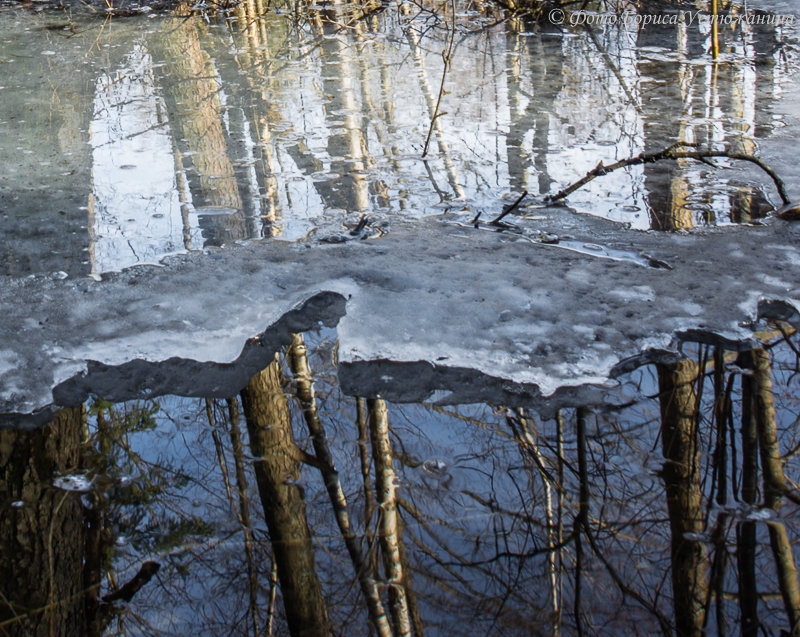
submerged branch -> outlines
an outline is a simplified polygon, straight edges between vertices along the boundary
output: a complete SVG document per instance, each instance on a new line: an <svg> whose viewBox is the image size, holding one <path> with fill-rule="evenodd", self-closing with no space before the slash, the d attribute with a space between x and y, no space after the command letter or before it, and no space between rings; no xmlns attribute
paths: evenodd
<svg viewBox="0 0 800 637"><path fill-rule="evenodd" d="M607 166L603 165L602 161L593 169L588 172L580 179L553 195L547 196L545 200L550 203L563 199L597 177L605 175L615 170L630 166L652 163L662 160L669 160L692 159L710 164L707 160L714 158L726 158L749 162L757 166L767 173L774 183L784 205L788 205L790 201L784 183L776 173L758 157L745 153L739 153L727 151L691 150L681 150L687 148L699 148L699 144L688 142L678 142L661 151L648 153L642 153L637 156L621 160Z"/></svg>

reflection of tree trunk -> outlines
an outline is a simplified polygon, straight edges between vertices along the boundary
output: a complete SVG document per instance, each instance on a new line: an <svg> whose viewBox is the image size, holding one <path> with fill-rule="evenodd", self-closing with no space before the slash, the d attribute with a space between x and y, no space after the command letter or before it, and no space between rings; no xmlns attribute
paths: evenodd
<svg viewBox="0 0 800 637"><path fill-rule="evenodd" d="M727 428L729 409L729 394L726 388L724 365L725 361L725 350L718 347L714 349L714 420L716 427L716 437L713 458L713 471L716 478L716 503L724 507L727 503L728 488L727 473ZM727 536L729 515L720 512L711 535L714 551L710 578L709 595L714 592L717 630L720 635L725 635L726 623L724 611L724 580L728 565ZM709 620L707 612L705 620Z"/></svg>
<svg viewBox="0 0 800 637"><path fill-rule="evenodd" d="M667 67L658 62L643 59L639 65L643 77L656 77L664 81L641 83L642 116L644 131L644 152L658 151L668 143L687 139L685 126L676 132L674 122L660 113L665 104L678 103L688 110L687 103L691 97L685 89L693 84L692 79L684 76L693 72L691 66L683 64ZM687 194L683 173L686 161L668 164L647 164L643 167L645 194L649 206L652 228L670 230L691 227L692 221L683 205ZM663 29L639 29L637 43L640 47L652 45L667 35ZM686 41L679 37L679 53L687 58Z"/></svg>
<svg viewBox="0 0 800 637"><path fill-rule="evenodd" d="M729 410L728 401L728 394L726 390L724 369L725 361L725 351L721 348L714 348L714 389L715 393L714 406L714 421L716 425L716 441L713 460L717 484L716 502L724 506L727 502L728 485L727 480L727 461L726 428Z"/></svg>
<svg viewBox="0 0 800 637"><path fill-rule="evenodd" d="M370 427L375 468L376 491L380 510L379 534L387 579L389 583L389 605L395 635L411 635L408 600L405 588L405 581L409 574L403 570L399 544L401 542L399 517L397 509L396 482L389 436L388 411L385 403L381 398L368 400Z"/></svg>
<svg viewBox="0 0 800 637"><path fill-rule="evenodd" d="M83 582L85 538L83 509L79 494L51 487L54 475L72 473L79 467L83 418L82 407L58 410L51 423L36 431L0 430L0 502L21 502L22 506L9 508L0 519L0 581L0 622L4 635L48 636L88 634L86 587Z"/></svg>
<svg viewBox="0 0 800 637"><path fill-rule="evenodd" d="M756 544L756 523L752 521L743 521L737 529L737 552L741 617L741 631L743 637L755 637L758 633L759 622L757 609L758 605L758 593L755 566ZM752 376L742 374L742 500L749 505L755 505L757 490L758 462L757 448L758 442L754 403L755 389ZM748 353L742 353L737 362L743 368L751 365L752 355Z"/></svg>
<svg viewBox="0 0 800 637"><path fill-rule="evenodd" d="M331 159L330 170L340 176L324 185L318 184L321 193L325 188L329 193L329 204L350 211L368 210L369 202L368 183L364 174L368 160L366 139L361 128L361 115L356 93L357 84L353 57L346 34L338 25L346 22L344 6L334 6L324 12L318 25L318 32L324 38L320 45L323 67L323 89L327 99L326 118L331 131L340 131L329 134L327 148Z"/></svg>
<svg viewBox="0 0 800 637"><path fill-rule="evenodd" d="M424 637L424 628L418 605L416 593L413 586L411 578L411 568L404 542L402 538L404 525L402 517L398 516L398 535L400 539L398 543L402 570L404 574L404 586L407 598L411 624L413 629L413 633L415 637Z"/></svg>
<svg viewBox="0 0 800 637"><path fill-rule="evenodd" d="M800 589L798 589L798 574L792 552L792 546L787 533L786 526L780 522L769 522L768 527L771 546L776 564L780 589L791 628L791 635L795 637L800 635Z"/></svg>
<svg viewBox="0 0 800 637"><path fill-rule="evenodd" d="M778 445L770 371L770 364L769 355L763 348L757 348L751 352L752 367L754 371L753 379L755 392L754 397L756 424L764 482L764 490L765 504L776 510L780 508L782 495L786 490L786 483Z"/></svg>
<svg viewBox="0 0 800 637"><path fill-rule="evenodd" d="M557 516L555 541L558 546L562 545L564 538L564 522L563 518L565 502L564 477L564 415L559 409L556 413L556 444L557 466L557 482L559 486L557 493ZM559 607L554 620L554 635L560 634L563 614L562 605L562 584L564 568L564 549L559 549L557 553L556 571L557 575L557 583L552 595L559 600Z"/></svg>
<svg viewBox="0 0 800 637"><path fill-rule="evenodd" d="M264 370L253 376L241 393L253 457L257 458L255 465L256 479L272 543L289 628L292 635L318 635L330 633L330 627L321 587L316 571L311 533L307 521L302 487L298 483L300 476L300 468L287 399L281 388L281 375L279 365L276 359Z"/></svg>
<svg viewBox="0 0 800 637"><path fill-rule="evenodd" d="M391 632L376 581L367 561L362 554L356 535L351 526L346 500L330 448L324 427L318 415L314 388L307 356L307 351L301 334L292 334L292 346L289 351L290 365L295 378L297 394L312 441L316 456L323 465L322 473L326 488L334 510L339 528L360 583L362 593L367 602L370 619L378 634L387 637L391 637Z"/></svg>
<svg viewBox="0 0 800 637"><path fill-rule="evenodd" d="M219 87L213 62L201 44L198 23L194 18L187 18L164 39L166 46L165 57L170 78L165 96L171 110L181 115L174 119L176 142L185 149L184 158L191 163L195 177L190 173L189 181L194 206L200 213L205 207L238 210L243 207L222 121L222 106L219 99ZM246 238L241 212L233 214L202 215L200 221L206 239L215 244L234 239Z"/></svg>
<svg viewBox="0 0 800 637"><path fill-rule="evenodd" d="M575 578L573 608L578 636L584 635L581 614L583 556L582 533L589 534L588 523L589 501L586 429L586 423L588 411L584 406L576 409L576 427L579 485L579 508L574 523L575 545Z"/></svg>
<svg viewBox="0 0 800 637"><path fill-rule="evenodd" d="M548 170L548 159L551 152L550 139L551 114L556 110L554 104L562 89L563 80L559 81L563 74L563 59L560 54L548 55L541 37L534 40L530 39L530 54L532 75L532 82L535 87L535 99L528 106L527 111L533 121L534 133L532 149L534 164L538 178L539 194L549 192L553 181Z"/></svg>
<svg viewBox="0 0 800 637"><path fill-rule="evenodd" d="M269 127L284 118L275 108L275 95L283 90L273 75L273 61L271 51L276 41L285 37L279 25L265 19L268 9L262 0L247 0L236 5L238 25L242 32L236 38L235 64L221 64L218 69L224 84L235 89L228 96L228 101L237 103L242 115L241 126L242 135L238 141L231 136L232 146L240 155L239 181L243 188L250 188L249 202L245 204L248 237L277 236L281 234L278 218L280 212L279 185L275 175L280 172L276 146ZM259 99L243 101L242 96L254 96Z"/></svg>
<svg viewBox="0 0 800 637"><path fill-rule="evenodd" d="M507 416L507 421L511 427L520 450L520 454L528 475L530 491L533 495L535 486L532 465L536 468L541 477L545 492L545 521L549 546L554 546L560 543L554 517L552 488L554 481L552 476L545 466L545 459L540 449L538 441L539 434L536 422L527 416L524 409L518 408L515 413L515 417ZM554 621L553 630L554 635L559 634L558 618L560 614L560 601L558 591L557 551L550 551L548 557L550 576L550 588L552 608ZM562 482L556 482L557 488L561 487Z"/></svg>
<svg viewBox="0 0 800 637"><path fill-rule="evenodd" d="M108 511L110 503L106 497L96 492L92 492L86 495L91 501L91 507L84 509L85 528L84 577L84 589L86 593L86 611L89 617L88 637L101 637L116 611L109 605L101 606L98 599L103 576L107 566L108 550L115 540L108 521ZM113 449L115 431L111 431L111 425L106 419L105 410L101 408L97 412L96 420L97 426L94 448L90 452L93 456L84 460L85 464L92 466L99 476L111 470L111 466L114 462ZM84 416L82 439L89 440L88 421Z"/></svg>
<svg viewBox="0 0 800 637"><path fill-rule="evenodd" d="M359 42L358 55L359 79L364 107L365 117L369 116L377 140L390 169L396 173L401 169L396 157L396 139L387 132L387 128L392 126L391 109L378 109L371 88L372 84L370 74L371 69L377 66L381 69L381 78L386 77L388 70L388 64L384 56L380 54L381 49L373 49L374 44L372 40L367 38L360 22L355 25L355 31ZM380 207L389 208L393 203L387 185L383 180L374 180L370 187L370 192L377 196L377 202ZM364 134L366 167L372 169L376 163L368 151L367 135ZM367 53L373 51L377 59L375 63L370 63ZM379 33L380 25L375 23L373 33ZM391 94L387 93L385 97Z"/></svg>
<svg viewBox="0 0 800 637"><path fill-rule="evenodd" d="M755 406L755 419L763 474L765 505L778 512L782 505L782 497L786 490L786 482L778 443L770 371L770 355L762 348L756 348L750 354L750 361L754 370L752 388L755 392L750 404ZM800 588L798 584L798 575L785 525L779 522L770 522L768 526L771 546L775 559L781 593L792 630L792 635L800 635Z"/></svg>
<svg viewBox="0 0 800 637"><path fill-rule="evenodd" d="M508 89L509 115L509 133L505 136L510 190L520 192L527 188L528 171L530 164L530 154L525 145L525 136L529 128L529 123L521 119L524 111L521 104L521 88L522 46L523 36L520 35L519 20L515 20L507 22L506 35L506 81Z"/></svg>
<svg viewBox="0 0 800 637"><path fill-rule="evenodd" d="M174 121L178 127L177 137L184 139L192 152L191 161L199 179L199 192L195 193L195 205L199 205L198 199L206 205L235 208L240 207L241 203L228 150L224 129L221 119L222 109L218 96L220 88L215 77L216 73L211 59L201 44L197 20L191 18L172 31L170 37L164 39L167 49L165 53L171 78L168 91L181 115Z"/></svg>
<svg viewBox="0 0 800 637"><path fill-rule="evenodd" d="M686 534L698 534L703 530L702 499L700 484L700 451L697 438L698 432L695 415L697 403L694 387L698 372L695 362L685 359L673 365L657 365L662 423L662 443L665 462L663 470L671 532L672 581L677 635L682 636L701 634L704 621L703 604L707 589L705 552L701 543L685 538Z"/></svg>
<svg viewBox="0 0 800 637"><path fill-rule="evenodd" d="M245 542L245 552L248 574L248 589L253 635L259 635L258 606L258 574L256 569L254 552L255 542L249 511L249 505L248 488L243 459L244 455L242 442L239 429L239 417L238 400L234 398L227 399L230 425L230 437L235 470L235 475L239 505L239 521L242 528Z"/></svg>
<svg viewBox="0 0 800 637"><path fill-rule="evenodd" d="M356 423L359 436L358 440L360 464L364 495L364 514L365 538L369 547L374 546L371 522L375 507L373 491L371 485L369 438L367 423L367 414L366 399L359 397L356 401L357 416ZM376 553L370 547L369 556L370 568L372 572L377 572Z"/></svg>

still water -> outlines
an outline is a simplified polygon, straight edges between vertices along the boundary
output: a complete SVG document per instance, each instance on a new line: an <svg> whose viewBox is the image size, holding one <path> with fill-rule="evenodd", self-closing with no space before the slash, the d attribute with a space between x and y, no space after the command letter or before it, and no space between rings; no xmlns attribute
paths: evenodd
<svg viewBox="0 0 800 637"><path fill-rule="evenodd" d="M770 349L740 354L706 347L687 349L688 359L643 367L621 376L608 405L561 410L548 420L532 410L488 403L456 405L400 404L345 395L338 386L334 330L293 335L292 344L230 400L169 397L112 404L97 398L60 412L42 431L0 431L1 580L0 626L9 634L215 635L220 634L368 634L370 623L400 635L410 625L417 634L671 634L772 634L796 624L800 604L797 573L798 493L798 346L776 332L761 334Z"/></svg>
<svg viewBox="0 0 800 637"><path fill-rule="evenodd" d="M793 122L783 101L797 99L796 25L741 25L719 33L719 58L712 59L712 32L707 17L676 25L636 26L629 22L593 30L532 23L469 5L439 15L412 5L366 7L334 4L322 10L293 6L269 11L255 0L221 13L185 10L179 16L147 11L121 16L77 8L40 10L0 7L0 154L5 168L0 177L1 273L17 276L38 272L82 277L158 261L163 255L258 238L340 241L356 228L367 238L389 231L393 221L450 213L466 222L481 213L486 221L527 190L517 221L527 230L546 234L548 213L541 199L598 165L661 149L678 140L700 143L704 148L760 154L760 144ZM680 229L745 222L764 216L780 200L763 175L723 160L718 168L685 160L630 167L589 183L568 199L575 211L606 217L637 229ZM790 142L770 149L765 159L790 178L795 172ZM443 56L452 38L451 63L442 85ZM431 127L441 87L441 105Z"/></svg>

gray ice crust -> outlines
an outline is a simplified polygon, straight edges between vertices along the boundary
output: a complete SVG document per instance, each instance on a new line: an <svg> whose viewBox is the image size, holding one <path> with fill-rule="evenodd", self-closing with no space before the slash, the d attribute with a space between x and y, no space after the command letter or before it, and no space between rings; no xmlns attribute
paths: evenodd
<svg viewBox="0 0 800 637"><path fill-rule="evenodd" d="M767 225L706 230L690 234L629 231L608 221L581 222L576 240L598 242L669 264L673 269L645 267L632 261L606 259L534 242L509 232L491 232L430 220L396 228L380 239L328 245L268 241L171 257L161 266L143 266L106 276L103 281L34 277L1 280L0 413L27 414L53 406L78 402L90 393L123 397L181 393L189 395L224 395L266 363L292 330L308 329L319 321L338 325L340 362L351 367L368 361L429 362L428 368L468 370L534 388L544 397L566 387L605 383L629 361L676 351L682 338L745 348L752 345L752 323L760 314L800 325L800 225L773 219ZM449 395L449 387L404 387L401 396ZM385 385L349 386L350 391L393 393L387 376ZM401 377L394 382L413 383L413 378Z"/></svg>

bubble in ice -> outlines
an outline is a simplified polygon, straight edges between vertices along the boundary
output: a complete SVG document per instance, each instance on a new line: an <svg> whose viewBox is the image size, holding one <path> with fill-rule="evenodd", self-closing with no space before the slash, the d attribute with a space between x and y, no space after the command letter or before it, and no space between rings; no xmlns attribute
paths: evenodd
<svg viewBox="0 0 800 637"><path fill-rule="evenodd" d="M437 476L441 476L445 474L449 467L448 463L441 459L436 458L434 459L430 459L423 462L423 470L428 473Z"/></svg>
<svg viewBox="0 0 800 637"><path fill-rule="evenodd" d="M52 486L62 490L83 493L87 492L91 490L91 481L86 476L79 474L60 476L53 481Z"/></svg>

